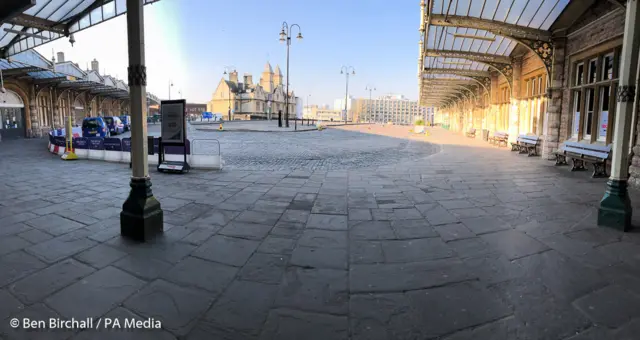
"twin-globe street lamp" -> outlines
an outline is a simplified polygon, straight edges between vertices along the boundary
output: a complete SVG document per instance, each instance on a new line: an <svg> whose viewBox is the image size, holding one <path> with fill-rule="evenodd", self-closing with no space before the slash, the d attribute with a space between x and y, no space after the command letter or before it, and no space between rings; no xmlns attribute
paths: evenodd
<svg viewBox="0 0 640 340"><path fill-rule="evenodd" d="M282 28L280 34L280 42L286 42L287 49L286 72L286 84L285 103L286 127L289 128L289 60L291 40L291 30L294 26L298 26L298 34L296 37L299 41L303 39L300 26L297 24L289 25L286 21L282 23Z"/></svg>
<svg viewBox="0 0 640 340"><path fill-rule="evenodd" d="M355 71L354 67L350 66L342 66L340 74L345 74L346 78L346 89L345 93L344 114L344 119L346 123L348 120L348 108L347 104L348 100L348 88L350 71L351 71L351 75L355 75Z"/></svg>
<svg viewBox="0 0 640 340"><path fill-rule="evenodd" d="M228 120L231 121L231 87L230 82L229 80L228 89L229 89L228 96ZM225 66L224 69L224 75L230 75L231 72L236 72L236 70L234 66Z"/></svg>

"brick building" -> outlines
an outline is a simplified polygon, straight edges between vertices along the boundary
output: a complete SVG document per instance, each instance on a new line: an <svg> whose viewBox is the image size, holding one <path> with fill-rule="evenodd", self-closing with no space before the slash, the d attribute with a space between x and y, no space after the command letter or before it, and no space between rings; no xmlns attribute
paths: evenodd
<svg viewBox="0 0 640 340"><path fill-rule="evenodd" d="M638 13L638 0L522 1L466 0L425 1L420 2L422 12L419 69L420 105L438 107L435 120L444 126L463 135L470 129L484 130L476 138L486 138L486 134L508 133L508 143L517 145L518 136L525 135L539 136L539 152L544 160L558 160L557 152L572 143L581 149L610 148L606 169L611 176L603 202L613 196L626 196L626 183L640 184L640 143L638 139L638 101L634 100L638 74L638 31L635 20ZM573 158L573 169L580 169L584 161ZM620 213L626 204L623 199L616 208ZM628 222L620 220L621 225Z"/></svg>
<svg viewBox="0 0 640 340"><path fill-rule="evenodd" d="M57 58L47 59L32 48L0 60L0 69L5 90L0 91L0 137L7 139L29 137L42 137L53 128L62 128L70 116L75 124L80 124L83 118L89 116L121 116L129 113L129 87L124 81L99 72L99 62L94 59L91 64L91 69L83 70L75 63L65 60L64 52L57 53ZM159 103L158 98L151 94L147 94L147 104Z"/></svg>

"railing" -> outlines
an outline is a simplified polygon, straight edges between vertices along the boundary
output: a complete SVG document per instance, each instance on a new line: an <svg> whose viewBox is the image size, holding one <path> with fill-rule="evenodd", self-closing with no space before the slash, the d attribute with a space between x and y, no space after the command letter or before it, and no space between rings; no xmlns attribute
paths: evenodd
<svg viewBox="0 0 640 340"><path fill-rule="evenodd" d="M191 140L191 153L190 162L193 167L209 169L221 169L224 164L223 163L221 155L221 149L219 140L215 139L210 139L200 138Z"/></svg>

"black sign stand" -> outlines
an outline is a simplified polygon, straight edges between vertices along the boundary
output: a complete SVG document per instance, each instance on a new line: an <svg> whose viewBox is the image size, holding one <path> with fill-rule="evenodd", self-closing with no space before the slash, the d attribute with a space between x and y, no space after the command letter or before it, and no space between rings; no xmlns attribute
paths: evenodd
<svg viewBox="0 0 640 340"><path fill-rule="evenodd" d="M174 142L166 143L160 136L159 141L159 160L157 170L161 172L183 173L189 171L190 167L187 161L187 147L186 124L186 100L181 99L179 100L165 100L161 101L161 113L164 115L163 105L168 104L182 104L182 132L183 138L182 142ZM182 146L183 150L183 161L165 161L165 146ZM162 117L163 124L168 121L166 117Z"/></svg>

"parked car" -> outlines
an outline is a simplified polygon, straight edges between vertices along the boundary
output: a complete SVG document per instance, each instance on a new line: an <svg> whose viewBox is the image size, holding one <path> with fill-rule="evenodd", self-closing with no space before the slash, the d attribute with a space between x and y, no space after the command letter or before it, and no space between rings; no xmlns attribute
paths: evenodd
<svg viewBox="0 0 640 340"><path fill-rule="evenodd" d="M120 119L119 117L104 117L105 122L111 135L116 135L122 133L124 133L124 125Z"/></svg>
<svg viewBox="0 0 640 340"><path fill-rule="evenodd" d="M107 125L102 117L88 117L83 119L82 126L82 133L84 137L109 137L110 135Z"/></svg>
<svg viewBox="0 0 640 340"><path fill-rule="evenodd" d="M124 131L129 131L131 127L131 119L129 115L121 115L120 118L124 126Z"/></svg>

